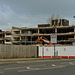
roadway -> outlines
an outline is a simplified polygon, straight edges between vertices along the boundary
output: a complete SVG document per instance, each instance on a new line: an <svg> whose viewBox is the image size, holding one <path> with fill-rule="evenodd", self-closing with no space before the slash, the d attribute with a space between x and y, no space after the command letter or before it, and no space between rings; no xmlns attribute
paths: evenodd
<svg viewBox="0 0 75 75"><path fill-rule="evenodd" d="M64 75L75 75L75 60L43 60L41 61L37 61L23 62L7 63L3 63L3 65L1 62L0 67L0 75L61 75L59 74Z"/></svg>

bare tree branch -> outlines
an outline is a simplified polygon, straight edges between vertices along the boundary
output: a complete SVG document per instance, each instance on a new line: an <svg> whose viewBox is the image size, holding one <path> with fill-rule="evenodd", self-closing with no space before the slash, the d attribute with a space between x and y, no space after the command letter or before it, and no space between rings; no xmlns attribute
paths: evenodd
<svg viewBox="0 0 75 75"><path fill-rule="evenodd" d="M54 14L53 13L51 17L48 17L47 22L48 24L52 24L52 20L57 19L59 19L61 17L57 14L56 18Z"/></svg>

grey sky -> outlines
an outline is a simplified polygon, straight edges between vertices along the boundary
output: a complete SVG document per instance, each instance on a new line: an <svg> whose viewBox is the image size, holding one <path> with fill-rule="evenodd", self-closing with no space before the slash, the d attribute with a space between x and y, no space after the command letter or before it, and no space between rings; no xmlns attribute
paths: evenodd
<svg viewBox="0 0 75 75"><path fill-rule="evenodd" d="M65 18L69 20L70 21L70 25L75 24L74 20L75 22L75 19L73 17L75 14L75 0L0 0L0 29L12 28L10 27L14 26L27 27L36 27L38 24L47 23L47 18L53 14L57 15L58 14L59 14L61 18Z"/></svg>

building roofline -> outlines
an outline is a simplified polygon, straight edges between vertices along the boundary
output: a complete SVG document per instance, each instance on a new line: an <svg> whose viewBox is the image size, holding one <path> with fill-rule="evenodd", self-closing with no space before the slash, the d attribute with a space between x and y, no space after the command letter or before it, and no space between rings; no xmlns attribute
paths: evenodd
<svg viewBox="0 0 75 75"><path fill-rule="evenodd" d="M19 27L14 27L14 29L12 27L12 30L19 29L20 30L25 30L23 29L27 30L31 30L40 29L54 29L52 28L56 29L55 28L61 29L59 28L74 28L75 26L75 25L71 25L73 26L58 26L46 27L42 27L30 28L24 28L26 27L19 28L21 27L17 28Z"/></svg>

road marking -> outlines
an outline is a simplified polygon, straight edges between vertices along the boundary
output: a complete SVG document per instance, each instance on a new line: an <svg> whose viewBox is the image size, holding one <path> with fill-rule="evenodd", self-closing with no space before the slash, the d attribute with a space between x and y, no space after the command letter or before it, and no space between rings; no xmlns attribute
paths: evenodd
<svg viewBox="0 0 75 75"><path fill-rule="evenodd" d="M67 62L71 65L75 65L71 62Z"/></svg>
<svg viewBox="0 0 75 75"><path fill-rule="evenodd" d="M30 67L27 67L27 69L30 69Z"/></svg>
<svg viewBox="0 0 75 75"><path fill-rule="evenodd" d="M33 68L35 69L25 70L18 70L18 72L22 72L29 71L40 70L40 68Z"/></svg>
<svg viewBox="0 0 75 75"><path fill-rule="evenodd" d="M40 65L33 65L29 67L32 67L42 66L46 66L46 64L42 64Z"/></svg>
<svg viewBox="0 0 75 75"><path fill-rule="evenodd" d="M19 70L16 72L22 72L29 71L31 70Z"/></svg>
<svg viewBox="0 0 75 75"><path fill-rule="evenodd" d="M55 65L56 64L52 64L53 68Z"/></svg>
<svg viewBox="0 0 75 75"><path fill-rule="evenodd" d="M23 72L30 71L34 71L37 70L35 71L40 70L44 70L57 68L62 68L67 66L57 66L59 67L55 67L47 68L33 68L29 70L19 70L16 72Z"/></svg>
<svg viewBox="0 0 75 75"><path fill-rule="evenodd" d="M19 67L7 68L3 68L6 70L12 69L23 68L27 66L22 66L24 67Z"/></svg>
<svg viewBox="0 0 75 75"><path fill-rule="evenodd" d="M29 66L17 67L8 68L4 68L5 70L16 69L20 68L24 68L27 67L25 68L30 67L34 67L41 66L45 66L47 64L42 64L44 65L33 65Z"/></svg>

